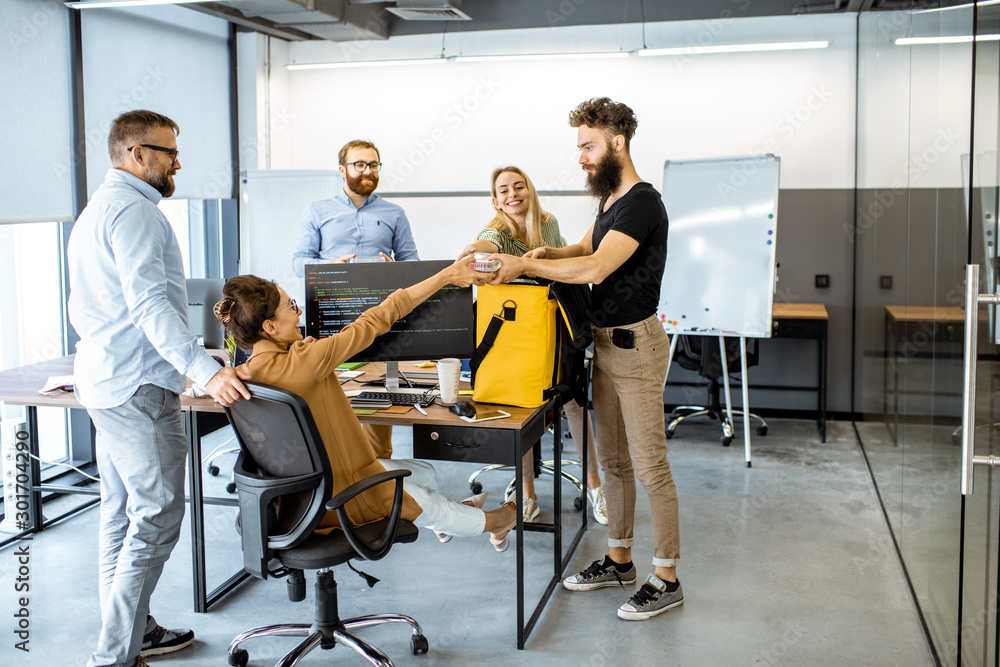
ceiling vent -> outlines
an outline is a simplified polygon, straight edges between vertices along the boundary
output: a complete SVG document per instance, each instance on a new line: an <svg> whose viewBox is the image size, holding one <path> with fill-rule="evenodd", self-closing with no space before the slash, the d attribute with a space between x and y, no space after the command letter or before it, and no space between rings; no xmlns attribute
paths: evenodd
<svg viewBox="0 0 1000 667"><path fill-rule="evenodd" d="M461 20L465 21L472 20L470 16L461 11L461 0L399 0L396 7L387 6L385 10L405 20L435 21L450 20Z"/></svg>

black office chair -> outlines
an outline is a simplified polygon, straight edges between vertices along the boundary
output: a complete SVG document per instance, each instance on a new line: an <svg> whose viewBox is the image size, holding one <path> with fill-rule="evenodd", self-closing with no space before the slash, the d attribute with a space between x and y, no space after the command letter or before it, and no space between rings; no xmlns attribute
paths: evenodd
<svg viewBox="0 0 1000 667"><path fill-rule="evenodd" d="M294 393L259 383L247 382L253 398L225 409L241 448L236 464L235 474L240 510L239 528L241 533L245 569L255 577L287 576L288 595L291 602L305 599L305 570L317 570L315 620L312 624L294 623L256 627L237 636L229 647L228 664L245 667L250 657L240 645L251 638L278 635L307 637L279 661L275 667L291 667L314 648L331 649L338 643L348 645L374 665L390 666L394 663L378 649L347 631L390 622L408 623L412 628L411 649L414 654L427 653L428 644L417 621L405 615L379 614L341 619L338 612L337 587L331 568L356 558L376 561L386 555L394 543L416 541L419 529L411 522L400 519L404 478L410 471L383 472L359 481L331 498L332 475L329 461L307 404ZM390 518L370 524L353 527L344 510L344 504L368 488L395 479L395 495ZM343 529L323 535L313 533L326 511L336 511ZM359 572L372 586L379 580ZM272 560L276 560L280 567L269 569ZM280 519L275 509L280 498Z"/></svg>
<svg viewBox="0 0 1000 667"><path fill-rule="evenodd" d="M696 371L709 382L707 406L684 405L676 407L669 416L665 434L668 439L674 437L674 432L677 426L686 419L702 416L720 420L723 433L721 443L725 446L729 446L733 440L734 430L724 407L720 405L720 381L723 376L722 358L718 337L681 335L680 342L675 353L674 360L685 369ZM725 338L725 344L727 369L732 373L733 364L739 369L740 361L740 351L739 340L735 338ZM759 346L758 339L753 339L753 345L747 349L747 368L759 364ZM768 427L765 421L756 414L749 413L749 418L760 422L756 432L762 436L766 435ZM744 411L733 409L733 416L744 416Z"/></svg>

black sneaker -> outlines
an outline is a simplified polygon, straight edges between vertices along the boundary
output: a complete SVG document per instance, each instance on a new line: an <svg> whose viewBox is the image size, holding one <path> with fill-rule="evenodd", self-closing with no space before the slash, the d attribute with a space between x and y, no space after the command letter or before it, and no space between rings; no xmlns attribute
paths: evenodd
<svg viewBox="0 0 1000 667"><path fill-rule="evenodd" d="M141 657L170 653L180 650L190 645L194 639L193 630L183 629L170 630L158 625L155 629L143 636L140 653Z"/></svg>
<svg viewBox="0 0 1000 667"><path fill-rule="evenodd" d="M618 609L618 617L627 620L645 620L683 604L683 594L679 579L676 583L676 589L668 592L668 583L649 573L644 584L630 599Z"/></svg>
<svg viewBox="0 0 1000 667"><path fill-rule="evenodd" d="M606 556L603 561L595 561L583 571L565 578L563 582L564 588L573 591L588 591L608 586L634 584L636 580L636 568L631 563L627 572L619 572L612 560Z"/></svg>

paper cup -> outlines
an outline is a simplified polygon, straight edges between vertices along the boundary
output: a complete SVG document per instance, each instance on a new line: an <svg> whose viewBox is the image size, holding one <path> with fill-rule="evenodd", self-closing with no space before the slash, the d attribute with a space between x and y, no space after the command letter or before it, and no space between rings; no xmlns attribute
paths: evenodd
<svg viewBox="0 0 1000 667"><path fill-rule="evenodd" d="M440 359L437 363L437 370L440 387L441 397L442 402L447 403L453 403L458 400L458 396L461 367L461 363L459 359L453 358Z"/></svg>

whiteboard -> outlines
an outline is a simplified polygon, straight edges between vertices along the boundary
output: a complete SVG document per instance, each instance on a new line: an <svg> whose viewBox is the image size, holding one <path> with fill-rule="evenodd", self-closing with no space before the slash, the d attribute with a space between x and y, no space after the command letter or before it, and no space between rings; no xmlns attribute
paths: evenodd
<svg viewBox="0 0 1000 667"><path fill-rule="evenodd" d="M300 303L305 303L304 280L293 273L292 256L295 250L301 218L306 206L312 202L328 198L343 189L343 181L338 171L270 170L253 170L242 173L241 181L240 272L274 281Z"/></svg>
<svg viewBox="0 0 1000 667"><path fill-rule="evenodd" d="M665 162L662 196L669 220L668 251L661 290L658 314L667 332L756 337L770 337L775 276L775 259L780 158L768 155Z"/></svg>

